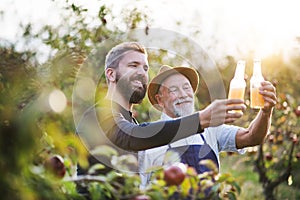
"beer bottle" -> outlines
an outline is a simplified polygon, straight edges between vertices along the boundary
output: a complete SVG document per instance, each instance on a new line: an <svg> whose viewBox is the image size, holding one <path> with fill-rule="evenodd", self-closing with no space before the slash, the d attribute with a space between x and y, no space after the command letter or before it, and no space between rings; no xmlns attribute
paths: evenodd
<svg viewBox="0 0 300 200"><path fill-rule="evenodd" d="M228 97L228 99L240 99L244 100L244 95L245 91L246 83L244 79L245 65L245 61L243 60L239 60L236 67L235 74L233 78L230 83L230 87Z"/></svg>
<svg viewBox="0 0 300 200"><path fill-rule="evenodd" d="M253 74L250 80L250 102L251 100L250 106L251 108L258 109L264 107L264 100L261 94L259 94L259 87L261 86L261 82L264 81L261 70L261 61L260 59L256 59L254 60L253 69Z"/></svg>

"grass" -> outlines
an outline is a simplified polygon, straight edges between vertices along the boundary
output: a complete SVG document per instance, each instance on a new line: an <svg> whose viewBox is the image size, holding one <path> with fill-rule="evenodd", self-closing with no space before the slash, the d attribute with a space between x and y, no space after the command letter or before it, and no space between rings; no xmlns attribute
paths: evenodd
<svg viewBox="0 0 300 200"><path fill-rule="evenodd" d="M235 177L241 188L241 193L238 197L238 199L248 200L260 200L264 199L262 188L259 182L258 181L258 174L254 172L253 167L253 166L250 161L250 157L243 155L229 155L223 154L220 156L221 168L221 173L229 172L230 173Z"/></svg>
<svg viewBox="0 0 300 200"><path fill-rule="evenodd" d="M229 155L223 153L220 155L221 169L221 173L231 173L236 180L239 184L241 188L241 193L238 197L238 199L245 200L262 200L266 198L264 198L262 185L259 183L259 179L258 175L254 170L254 166L250 156L246 154L242 155L235 154ZM300 199L300 191L284 183L277 187L275 192L277 199L284 200L289 200Z"/></svg>

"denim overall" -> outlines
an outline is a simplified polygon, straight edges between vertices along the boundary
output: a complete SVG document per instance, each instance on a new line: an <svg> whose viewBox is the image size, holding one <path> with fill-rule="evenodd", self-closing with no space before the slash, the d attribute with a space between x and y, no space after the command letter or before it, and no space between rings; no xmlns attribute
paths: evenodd
<svg viewBox="0 0 300 200"><path fill-rule="evenodd" d="M180 157L180 162L181 162L188 165L189 166L194 167L198 174L205 173L203 172L211 171L210 169L203 165L198 164L202 160L209 159L213 161L216 165L219 171L219 166L216 154L215 153L206 141L203 135L201 134L200 134L204 144L196 144L184 146L176 147L171 147L171 145L167 145L170 147L167 151L171 151L179 153ZM179 195L176 191L169 199L170 200L178 200L180 199ZM211 188L208 188L205 192L206 198L209 195ZM190 200L189 196L184 200Z"/></svg>
<svg viewBox="0 0 300 200"><path fill-rule="evenodd" d="M207 143L203 135L201 134L200 134L204 144L196 144L185 146L175 147L171 147L169 144L169 148L168 151L173 151L179 153L180 157L180 162L181 162L188 165L189 166L194 167L198 174L203 173L207 171L210 171L207 167L199 164L201 160L209 159L213 161L219 169L219 166L216 154L214 152L210 146Z"/></svg>

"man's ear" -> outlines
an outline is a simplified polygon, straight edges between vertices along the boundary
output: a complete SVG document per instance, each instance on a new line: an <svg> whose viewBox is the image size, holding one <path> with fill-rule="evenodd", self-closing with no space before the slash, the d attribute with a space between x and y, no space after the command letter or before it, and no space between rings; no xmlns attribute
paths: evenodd
<svg viewBox="0 0 300 200"><path fill-rule="evenodd" d="M116 78L116 70L112 68L107 68L105 71L106 78L110 81L108 82L115 82Z"/></svg>
<svg viewBox="0 0 300 200"><path fill-rule="evenodd" d="M161 99L161 95L160 94L156 94L155 97L156 100L158 104L161 108L164 108L164 105Z"/></svg>

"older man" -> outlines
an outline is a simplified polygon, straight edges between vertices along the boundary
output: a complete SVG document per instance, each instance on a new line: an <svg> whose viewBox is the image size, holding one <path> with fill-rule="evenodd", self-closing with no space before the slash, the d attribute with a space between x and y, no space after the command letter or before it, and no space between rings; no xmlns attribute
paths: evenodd
<svg viewBox="0 0 300 200"><path fill-rule="evenodd" d="M139 152L139 167L142 184L141 187L145 187L150 181L151 175L148 170L154 167L163 165L166 152L171 150L179 153L181 162L185 163L195 168L198 173L202 173L208 170L205 166L199 165L199 161L205 159L211 159L219 168L220 164L218 155L220 151L237 151L245 147L257 145L262 143L269 129L272 110L276 102L276 95L274 86L269 82L265 81L261 83L260 93L264 96L265 104L247 129L231 125L222 125L215 127L206 128L202 134L196 134L167 145ZM149 85L148 92L148 97L152 105L157 109L162 112L161 117L162 120L168 120L192 114L194 111L194 94L197 88L199 80L198 74L194 69L186 67L176 67L172 68L164 64L161 68L157 76L153 78Z"/></svg>

